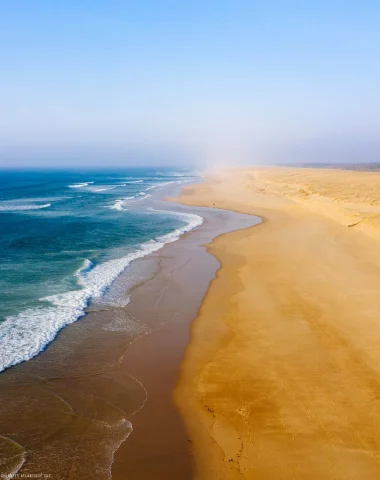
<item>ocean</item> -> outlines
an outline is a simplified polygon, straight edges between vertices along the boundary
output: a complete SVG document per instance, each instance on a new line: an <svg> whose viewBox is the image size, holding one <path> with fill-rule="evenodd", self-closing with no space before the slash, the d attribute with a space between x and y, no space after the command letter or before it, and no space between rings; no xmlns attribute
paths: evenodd
<svg viewBox="0 0 380 480"><path fill-rule="evenodd" d="M52 341L63 327L81 318L89 307L99 301L116 278L135 260L160 249L167 243L177 240L181 235L202 223L202 216L168 210L157 210L153 208L153 199L159 197L163 188L196 181L196 175L186 170L176 170L165 168L145 168L111 171L1 171L0 179L0 371L36 356Z"/></svg>

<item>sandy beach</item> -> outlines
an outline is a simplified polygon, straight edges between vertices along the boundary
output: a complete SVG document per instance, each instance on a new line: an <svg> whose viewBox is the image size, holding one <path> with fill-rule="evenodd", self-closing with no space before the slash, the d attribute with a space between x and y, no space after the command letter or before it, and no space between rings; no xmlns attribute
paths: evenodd
<svg viewBox="0 0 380 480"><path fill-rule="evenodd" d="M248 168L227 171L209 176L203 184L185 187L179 201L189 205L203 205L259 215L264 220L261 225L220 236L206 248L222 263L216 278L212 282L191 329L191 336L175 391L175 399L186 425L191 441L196 479L373 479L380 478L380 252L379 248L380 174L338 170L281 168Z"/></svg>

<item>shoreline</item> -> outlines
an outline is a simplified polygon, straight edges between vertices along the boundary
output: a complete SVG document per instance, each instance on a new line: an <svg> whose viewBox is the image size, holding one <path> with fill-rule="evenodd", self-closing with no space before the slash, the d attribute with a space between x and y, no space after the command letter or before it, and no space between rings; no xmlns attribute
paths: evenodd
<svg viewBox="0 0 380 480"><path fill-rule="evenodd" d="M124 358L123 365L133 365L133 371L142 381L148 392L147 404L132 420L134 432L120 447L116 453L111 477L115 480L125 478L144 479L193 478L189 439L172 397L172 393L179 374L179 369L189 338L190 325L197 312L210 283L219 267L217 260L206 251L204 245L209 243L212 237L232 228L243 228L258 221L256 217L240 216L230 212L214 211L204 211L205 223L196 231L192 231L168 250L169 256L163 251L161 269L148 283L135 290L130 306L132 313L146 318L155 314L155 324L161 324L150 335L143 338L140 344L134 344ZM143 307L147 288L149 300L153 301L154 307ZM221 217L215 222L215 214ZM153 373L151 366L155 365ZM240 223L236 217L241 218Z"/></svg>
<svg viewBox="0 0 380 480"><path fill-rule="evenodd" d="M294 199L292 179L297 172L297 190L305 183L320 179L321 171L307 172L307 180L300 169L251 169L232 170L200 185L184 187L178 199L183 204L213 206L259 215L264 222L255 227L216 238L207 248L221 263L216 279L212 281L191 328L190 342L186 350L174 396L192 442L196 480L215 478L222 480L297 478L316 480L322 478L340 479L377 478L380 474L380 424L376 413L380 407L378 393L380 329L378 322L380 303L377 293L380 286L380 256L374 236L362 230L357 231L341 221L341 217L308 203L316 199ZM344 199L346 185L337 178L331 198L338 193ZM364 173L357 182L365 182Z"/></svg>
<svg viewBox="0 0 380 480"><path fill-rule="evenodd" d="M77 269L73 276L79 278L83 288L75 290L70 290L41 299L48 300L49 304L45 311L45 317L50 315L54 321L46 322L45 329L40 329L40 317L35 318L37 309L33 308L27 308L15 315L11 322L4 321L0 326L0 334L5 345L0 355L0 373L23 362L29 361L43 352L56 338L60 331L69 325L76 322L92 309L94 304L99 303L115 282L133 262L161 250L166 245L178 240L185 234L203 223L202 217L184 212L180 214L175 211L169 211L165 213L181 216L186 221L186 225L160 237L153 242L145 242L140 244L140 248L122 257L98 264L90 271L90 275L107 268L107 264L119 263L111 272L98 283L86 285L86 277L81 275L88 269L88 259ZM23 351L23 355L19 357L17 348L21 337L28 346L28 351ZM28 328L24 333L24 325L31 318ZM59 317L59 321L54 320ZM11 323L11 328L7 327Z"/></svg>
<svg viewBox="0 0 380 480"><path fill-rule="evenodd" d="M241 228L256 219L214 210L202 209L205 213L205 224L155 252L135 261L115 281L109 290L124 298L131 297L129 305L104 309L101 305L89 308L85 316L60 331L56 339L40 354L3 372L0 377L2 405L0 423L1 433L6 431L7 437L3 437L0 446L2 457L10 460L2 466L2 473L14 472L18 461L26 455L26 461L17 473L28 475L42 472L63 480L70 473L71 478L110 478L110 464L114 478L125 478L126 471L131 478L168 478L178 475L182 478L191 478L192 470L187 435L171 397L184 349L188 341L188 327L219 264L202 246L219 231L225 231L227 226ZM165 435L157 436L155 413L157 407L165 412L160 420L167 420ZM162 320L171 313L182 312L183 318L167 324ZM176 205L174 210L197 214L197 209ZM176 463L162 461L168 455L177 457ZM167 290L162 291L162 278L166 276ZM12 444L23 445L16 455ZM183 261L191 254L191 262ZM172 352L171 356L164 358L166 352ZM143 470L149 463L151 471ZM161 357L155 357L152 353L161 353Z"/></svg>

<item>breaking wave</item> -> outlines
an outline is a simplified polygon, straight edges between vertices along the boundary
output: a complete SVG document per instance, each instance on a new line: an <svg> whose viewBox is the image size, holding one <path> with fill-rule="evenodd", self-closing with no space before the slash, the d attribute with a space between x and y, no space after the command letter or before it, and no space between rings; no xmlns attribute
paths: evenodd
<svg viewBox="0 0 380 480"><path fill-rule="evenodd" d="M2 346L0 353L0 371L19 363L30 359L42 351L56 336L59 330L83 316L90 300L100 296L125 269L132 261L145 256L162 248L165 244L178 240L180 236L203 223L203 217L193 214L157 210L157 212L176 216L184 221L185 225L172 232L145 243L141 245L139 249L121 258L110 260L94 266L90 260L85 259L82 265L75 273L80 289L40 298L47 306L26 309L17 315L7 317L5 321L0 324L0 338Z"/></svg>

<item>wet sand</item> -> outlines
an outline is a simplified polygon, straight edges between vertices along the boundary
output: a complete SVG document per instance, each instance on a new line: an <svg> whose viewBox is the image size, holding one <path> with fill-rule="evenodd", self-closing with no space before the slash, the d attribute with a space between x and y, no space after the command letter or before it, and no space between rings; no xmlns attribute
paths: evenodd
<svg viewBox="0 0 380 480"><path fill-rule="evenodd" d="M380 197L380 174L291 168L255 169L235 170L215 175L202 184L185 188L179 199L185 204L213 206L261 216L265 220L261 225L219 237L207 247L222 265L211 285L191 329L191 336L175 392L175 398L189 432L194 460L194 477L198 480L221 479L375 479L380 478L380 321L380 252L375 214ZM352 218L362 219L363 225L353 226Z"/></svg>
<svg viewBox="0 0 380 480"><path fill-rule="evenodd" d="M32 360L8 369L0 375L0 473L24 475L39 474L49 475L53 479L97 479L120 478L143 479L193 478L190 441L172 398L172 393L178 374L178 369L186 346L191 322L219 265L216 259L201 246L210 241L215 235L256 223L257 218L200 208L205 223L176 242L167 245L161 250L135 262L116 280L103 299L93 304L85 317L63 329L45 351ZM160 202L162 208L192 212L198 210Z"/></svg>
<svg viewBox="0 0 380 480"><path fill-rule="evenodd" d="M115 480L127 478L140 479L193 479L190 440L175 407L172 394L179 372L179 367L189 340L190 325L197 313L200 304L219 265L215 258L207 252L203 245L208 243L216 236L231 230L244 228L261 222L257 217L238 215L232 212L210 211L194 211L206 219L202 226L166 248L159 255L160 268L153 278L133 291L129 311L135 316L154 326L154 331L134 344L124 356L121 368L130 372L142 382L147 391L147 399L144 407L132 418L134 432L116 453L111 476Z"/></svg>

